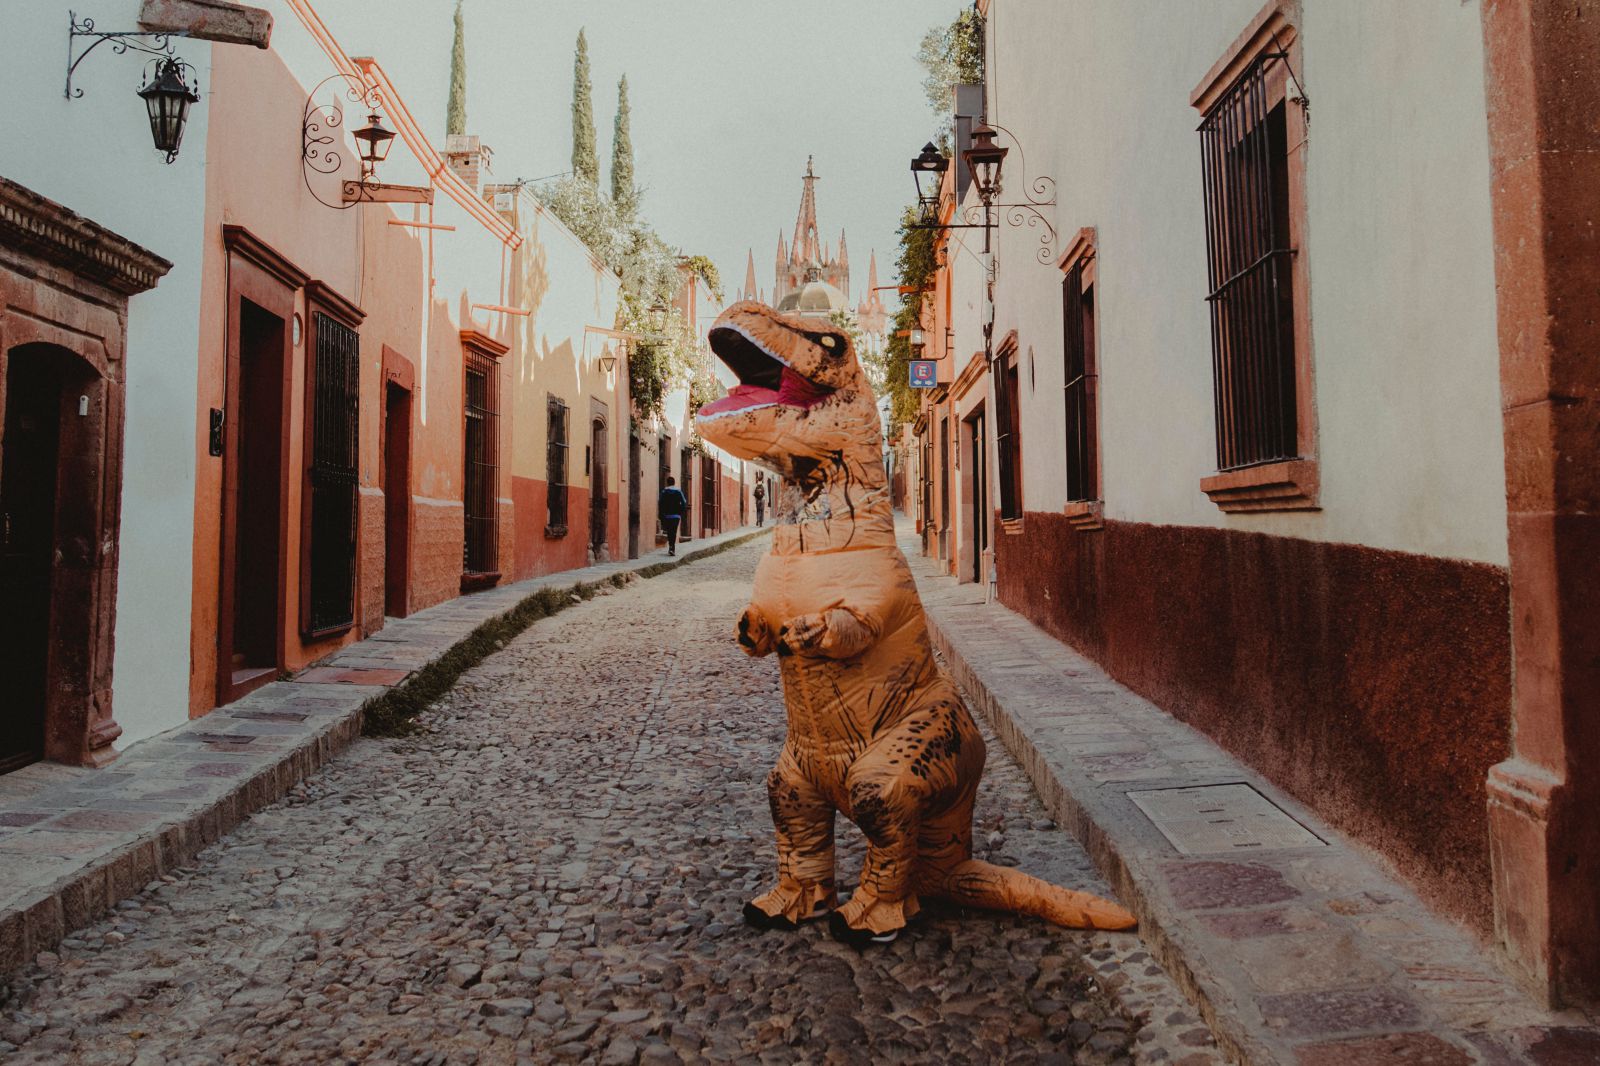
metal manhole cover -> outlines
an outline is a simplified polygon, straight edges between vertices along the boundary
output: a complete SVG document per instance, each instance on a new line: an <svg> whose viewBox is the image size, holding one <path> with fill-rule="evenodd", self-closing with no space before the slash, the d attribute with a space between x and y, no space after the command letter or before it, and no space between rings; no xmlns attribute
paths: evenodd
<svg viewBox="0 0 1600 1066"><path fill-rule="evenodd" d="M1182 855L1216 854L1275 849L1326 846L1326 843L1247 783L1229 784L1126 792L1129 797Z"/></svg>

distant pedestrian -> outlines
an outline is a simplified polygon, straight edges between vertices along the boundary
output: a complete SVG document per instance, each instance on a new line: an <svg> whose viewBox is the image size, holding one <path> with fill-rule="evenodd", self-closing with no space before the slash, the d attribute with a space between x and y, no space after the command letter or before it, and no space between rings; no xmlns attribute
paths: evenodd
<svg viewBox="0 0 1600 1066"><path fill-rule="evenodd" d="M682 490L676 487L674 478L668 475L666 487L661 490L658 499L658 514L668 537L669 555L675 556L680 526L688 512L688 502Z"/></svg>
<svg viewBox="0 0 1600 1066"><path fill-rule="evenodd" d="M762 526L764 521L766 494L763 482L758 481L754 491L754 500L757 523L758 528Z"/></svg>

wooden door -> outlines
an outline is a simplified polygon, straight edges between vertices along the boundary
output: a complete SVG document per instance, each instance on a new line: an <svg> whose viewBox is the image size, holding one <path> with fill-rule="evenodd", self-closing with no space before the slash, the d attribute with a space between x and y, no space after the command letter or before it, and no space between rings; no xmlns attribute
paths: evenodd
<svg viewBox="0 0 1600 1066"><path fill-rule="evenodd" d="M0 605L0 666L7 695L0 717L0 773L12 770L42 758L47 704L60 426L61 382L49 355L13 352L6 367L4 428L0 443Z"/></svg>

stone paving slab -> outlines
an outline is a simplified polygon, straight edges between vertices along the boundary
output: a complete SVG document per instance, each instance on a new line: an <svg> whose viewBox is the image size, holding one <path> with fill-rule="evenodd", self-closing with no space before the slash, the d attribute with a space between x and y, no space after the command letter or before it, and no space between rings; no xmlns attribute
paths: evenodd
<svg viewBox="0 0 1600 1066"><path fill-rule="evenodd" d="M1110 679L1096 664L997 602L985 602L982 586L958 583L918 553L920 542L903 522L900 543L915 572L935 644L970 701L1024 766L1052 816L1081 840L1122 901L1139 915L1141 935L1191 998L1224 1049L1244 1062L1318 1066L1411 1063L1444 1066L1563 1066L1600 1061L1600 1031L1576 1013L1550 1013L1526 997L1471 934L1430 912L1404 883L1389 875L1365 852L1204 736ZM1326 843L1192 857L1183 856L1127 794L1146 790L1235 783L1250 785Z"/></svg>
<svg viewBox="0 0 1600 1066"><path fill-rule="evenodd" d="M0 978L17 970L26 962L219 839L251 814L275 802L359 736L366 708L403 688L416 673L543 590L599 585L618 575L691 562L699 555L759 536L768 531L743 529L681 545L684 553L673 559L661 549L635 560L615 561L542 576L461 597L391 622L374 637L348 646L286 680L265 685L240 700L175 729L131 745L107 768L96 770L40 763L0 777Z"/></svg>

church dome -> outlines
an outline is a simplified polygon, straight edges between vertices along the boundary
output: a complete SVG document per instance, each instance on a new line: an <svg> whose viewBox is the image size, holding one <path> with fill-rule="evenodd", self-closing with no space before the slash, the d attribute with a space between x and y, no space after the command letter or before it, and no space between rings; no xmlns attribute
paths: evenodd
<svg viewBox="0 0 1600 1066"><path fill-rule="evenodd" d="M828 318L836 311L848 310L848 299L840 289L822 280L820 266L814 263L807 269L804 282L797 288L783 296L777 305L777 311L811 317Z"/></svg>

